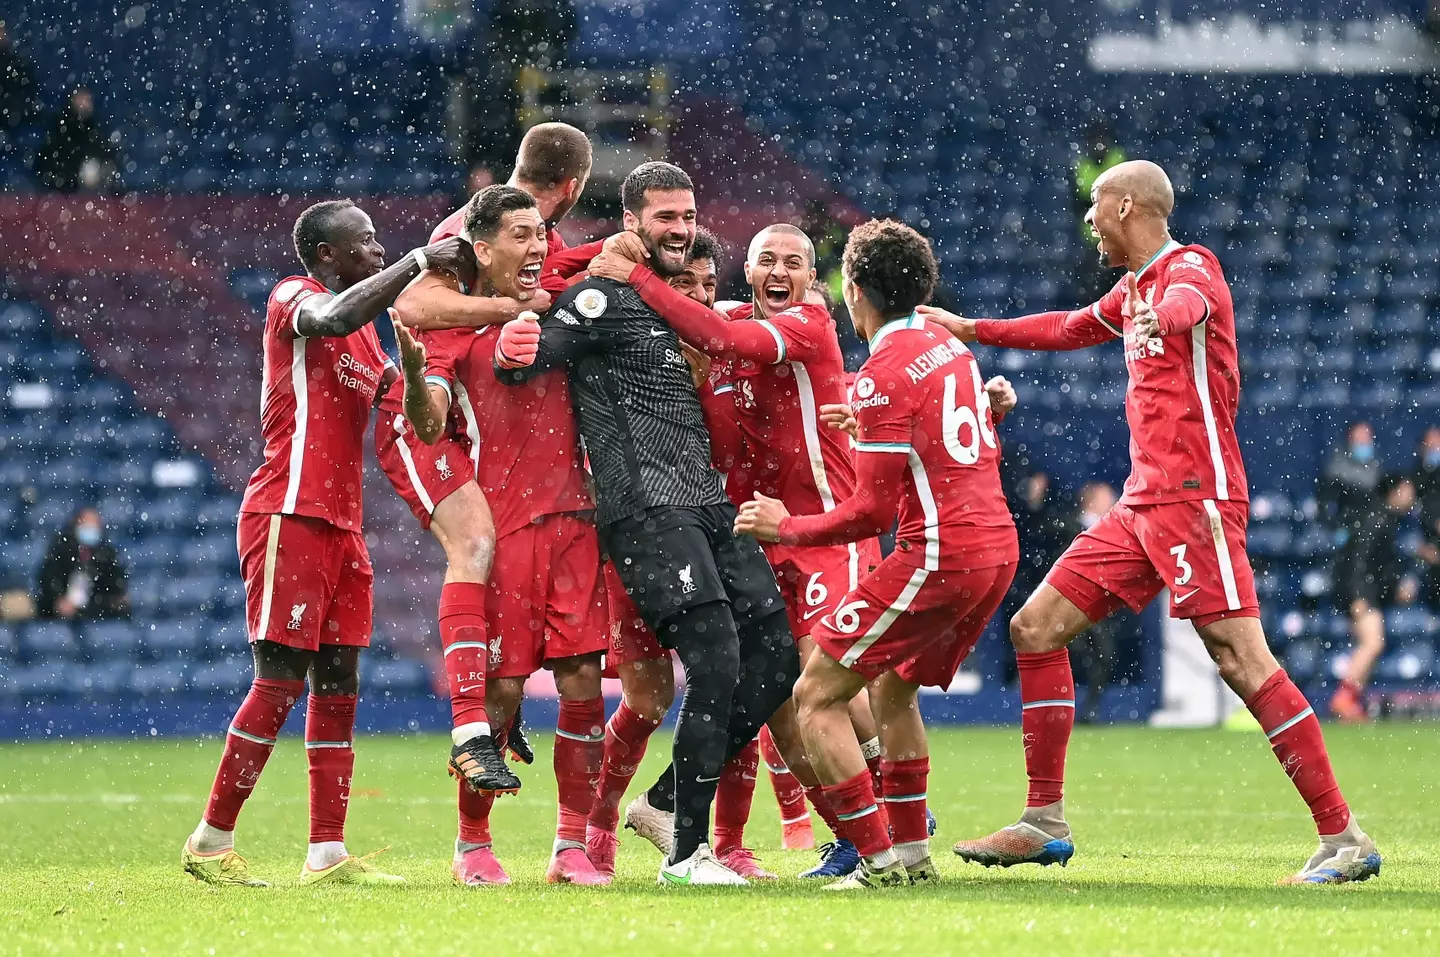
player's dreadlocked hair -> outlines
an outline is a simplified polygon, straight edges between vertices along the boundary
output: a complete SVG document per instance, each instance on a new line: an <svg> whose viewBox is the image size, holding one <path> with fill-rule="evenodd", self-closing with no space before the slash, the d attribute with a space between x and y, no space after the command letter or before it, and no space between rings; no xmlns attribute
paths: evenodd
<svg viewBox="0 0 1440 957"><path fill-rule="evenodd" d="M697 227L696 236L686 261L693 261L701 259L709 259L718 275L723 269L723 257L724 253L723 242L715 233L703 227Z"/></svg>
<svg viewBox="0 0 1440 957"><path fill-rule="evenodd" d="M493 241L505 214L509 212L537 207L537 203L533 196L519 188L497 184L485 188L475 194L467 205L464 220L463 234L471 241Z"/></svg>
<svg viewBox="0 0 1440 957"><path fill-rule="evenodd" d="M296 253L307 270L312 272L318 264L318 248L321 243L331 242L330 232L335 215L342 210L354 207L355 203L349 200L331 200L314 204L302 212L294 224L292 236Z"/></svg>
<svg viewBox="0 0 1440 957"><path fill-rule="evenodd" d="M647 192L655 191L694 190L692 179L682 169L670 163L655 161L639 165L627 176L622 185L621 196L623 210L639 215L646 205Z"/></svg>
<svg viewBox="0 0 1440 957"><path fill-rule="evenodd" d="M938 264L927 239L910 227L893 219L867 221L851 231L843 255L843 273L861 289L872 304L888 319L906 315L917 306L928 302L938 281Z"/></svg>
<svg viewBox="0 0 1440 957"><path fill-rule="evenodd" d="M580 130L566 123L550 122L538 124L527 131L520 145L515 173L516 181L541 189L550 189L576 178L584 178L589 175L592 164L592 146L587 136Z"/></svg>

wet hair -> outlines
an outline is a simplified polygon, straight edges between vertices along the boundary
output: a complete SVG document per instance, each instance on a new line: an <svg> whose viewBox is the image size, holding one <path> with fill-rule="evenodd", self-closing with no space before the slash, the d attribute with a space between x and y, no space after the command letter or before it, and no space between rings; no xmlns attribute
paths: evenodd
<svg viewBox="0 0 1440 957"><path fill-rule="evenodd" d="M538 208L536 199L524 190L510 186L497 184L485 188L475 194L467 205L464 220L464 235L472 241L493 241L506 213L519 210Z"/></svg>
<svg viewBox="0 0 1440 957"><path fill-rule="evenodd" d="M519 148L515 173L515 180L541 189L550 189L574 179L587 177L592 167L592 146L587 136L574 126L559 122L537 124L526 132Z"/></svg>
<svg viewBox="0 0 1440 957"><path fill-rule="evenodd" d="M851 231L843 255L844 274L861 289L867 298L887 319L907 314L917 306L928 302L938 281L938 263L927 239L912 228L893 219L867 221Z"/></svg>
<svg viewBox="0 0 1440 957"><path fill-rule="evenodd" d="M352 200L331 200L314 204L302 212L294 224L292 236L296 253L307 271L313 271L318 264L318 246L323 243L333 243L331 231L338 212L357 206Z"/></svg>
<svg viewBox="0 0 1440 957"><path fill-rule="evenodd" d="M647 205L647 194L652 191L694 190L693 182L687 173L673 164L658 161L645 163L635 168L624 180L621 191L622 208L626 211L639 215Z"/></svg>
<svg viewBox="0 0 1440 957"><path fill-rule="evenodd" d="M717 274L722 270L723 260L723 243L715 233L703 227L698 227L694 241L687 257L687 262L708 258Z"/></svg>
<svg viewBox="0 0 1440 957"><path fill-rule="evenodd" d="M769 234L776 233L796 236L800 238L807 255L809 267L814 268L816 264L816 256L813 243L805 232L800 228L789 223L777 223L761 230L752 239L747 250L747 262L754 262L764 237Z"/></svg>

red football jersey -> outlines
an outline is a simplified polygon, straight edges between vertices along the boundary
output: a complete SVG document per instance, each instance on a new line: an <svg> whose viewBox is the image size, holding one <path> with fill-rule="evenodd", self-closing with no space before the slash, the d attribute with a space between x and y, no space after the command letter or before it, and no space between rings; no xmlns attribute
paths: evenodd
<svg viewBox="0 0 1440 957"><path fill-rule="evenodd" d="M718 363L712 378L717 394L730 397L743 440L741 458L727 475L727 487L748 499L754 491L782 500L793 513L827 512L854 492L854 469L846 434L823 426L818 419L820 405L847 402L845 368L832 317L822 305L808 304L792 307L769 320L753 319L753 304L742 304L729 311L730 320L760 322L776 338L781 360L769 366L739 359Z"/></svg>
<svg viewBox="0 0 1440 957"><path fill-rule="evenodd" d="M459 437L467 447L479 484L491 507L498 539L546 515L594 510L588 489L564 370L554 370L515 388L499 383L494 374L493 361L499 326L490 326L477 330L459 329L427 334L426 380L450 392Z"/></svg>
<svg viewBox="0 0 1440 957"><path fill-rule="evenodd" d="M989 399L979 367L971 351L943 328L914 314L884 325L870 341L871 354L856 377L852 407L858 423L856 454L904 454L908 463L899 515L896 555L905 562L933 570L987 567L1019 560L1016 532L1002 487L999 469L1000 454Z"/></svg>
<svg viewBox="0 0 1440 957"><path fill-rule="evenodd" d="M468 203L447 216L433 229L428 242L433 244L454 236L459 236L463 229L465 214ZM568 248L564 240L556 228L547 228L547 256Z"/></svg>
<svg viewBox="0 0 1440 957"><path fill-rule="evenodd" d="M1129 380L1126 397L1132 467L1121 500L1129 506L1203 499L1248 501L1248 486L1235 426L1239 402L1240 378L1233 302L1219 262L1209 250L1199 245L1182 246L1172 240L1137 275L1137 289L1149 304L1159 304L1171 290L1186 289L1203 299L1207 317L1187 331L1136 344L1122 309L1129 292L1124 278L1089 309L1095 320L1115 336L1123 335Z"/></svg>
<svg viewBox="0 0 1440 957"><path fill-rule="evenodd" d="M264 460L250 478L241 506L241 512L300 515L320 518L342 529L359 530L362 524L363 444L371 410L386 367L391 366L372 323L345 337L301 337L295 333L294 318L299 305L311 296L330 293L318 280L301 275L280 280L269 297L264 331L261 416Z"/></svg>

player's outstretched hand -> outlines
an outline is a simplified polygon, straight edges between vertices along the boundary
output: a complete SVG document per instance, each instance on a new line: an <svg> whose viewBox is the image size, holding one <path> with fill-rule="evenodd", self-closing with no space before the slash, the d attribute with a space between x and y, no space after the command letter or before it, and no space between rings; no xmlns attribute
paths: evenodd
<svg viewBox="0 0 1440 957"><path fill-rule="evenodd" d="M975 325L977 320L960 316L934 306L921 305L916 307L916 311L925 318L935 322L944 327L962 342L971 342L976 341L977 337Z"/></svg>
<svg viewBox="0 0 1440 957"><path fill-rule="evenodd" d="M521 313L519 317L508 322L502 327L496 349L496 362L502 368L510 369L533 365L538 354L541 331L537 314L528 310Z"/></svg>
<svg viewBox="0 0 1440 957"><path fill-rule="evenodd" d="M650 258L650 254L642 238L636 233L626 230L607 238L602 245L602 252L612 254L628 260L634 264L642 263Z"/></svg>
<svg viewBox="0 0 1440 957"><path fill-rule="evenodd" d="M712 364L711 358L686 342L681 341L680 345L683 354L691 370L693 384L697 390L701 389L709 377Z"/></svg>
<svg viewBox="0 0 1440 957"><path fill-rule="evenodd" d="M985 384L985 388L990 400L992 412L997 420L1010 412L1018 403L1018 396L1012 384L1002 376L995 376Z"/></svg>
<svg viewBox="0 0 1440 957"><path fill-rule="evenodd" d="M474 272L475 260L471 244L459 236L454 236L426 246L423 250L428 268L447 272L459 276L463 268L467 273Z"/></svg>
<svg viewBox="0 0 1440 957"><path fill-rule="evenodd" d="M548 312L553 302L553 297L551 293L543 288L537 287L532 291L522 291L519 300L524 306L523 310L541 314Z"/></svg>
<svg viewBox="0 0 1440 957"><path fill-rule="evenodd" d="M423 373L426 360L426 352L423 344L416 339L410 329L403 323L397 310L393 308L387 309L401 354L402 369L407 375Z"/></svg>
<svg viewBox="0 0 1440 957"><path fill-rule="evenodd" d="M819 409L819 420L830 428L846 432L853 438L858 435L858 423L850 406L845 404L822 404Z"/></svg>
<svg viewBox="0 0 1440 957"><path fill-rule="evenodd" d="M757 491L753 500L744 503L740 506L734 526L734 533L739 534L748 534L763 541L775 542L779 541L779 525L789 514L784 504L780 500L767 497Z"/></svg>
<svg viewBox="0 0 1440 957"><path fill-rule="evenodd" d="M592 259L587 271L591 277L607 279L619 283L628 283L635 263L630 260L616 254L603 251Z"/></svg>

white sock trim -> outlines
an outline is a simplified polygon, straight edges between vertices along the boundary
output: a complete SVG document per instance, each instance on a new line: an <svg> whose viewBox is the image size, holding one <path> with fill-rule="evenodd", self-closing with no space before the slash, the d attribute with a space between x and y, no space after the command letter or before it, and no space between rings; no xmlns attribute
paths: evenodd
<svg viewBox="0 0 1440 957"><path fill-rule="evenodd" d="M907 867L918 865L930 856L929 838L917 841L898 843L894 847L902 863Z"/></svg>
<svg viewBox="0 0 1440 957"><path fill-rule="evenodd" d="M860 747L862 755L867 762L880 757L882 752L880 740L877 736L860 743Z"/></svg>
<svg viewBox="0 0 1440 957"><path fill-rule="evenodd" d="M191 849L197 853L206 854L213 854L234 849L234 831L226 831L212 826L202 820L190 837Z"/></svg>
<svg viewBox="0 0 1440 957"><path fill-rule="evenodd" d="M475 736L491 736L491 729L488 722L469 722L453 728L451 733L453 745L460 746Z"/></svg>
<svg viewBox="0 0 1440 957"><path fill-rule="evenodd" d="M320 870L334 865L349 856L343 841L310 843L307 852L306 864L312 870Z"/></svg>

